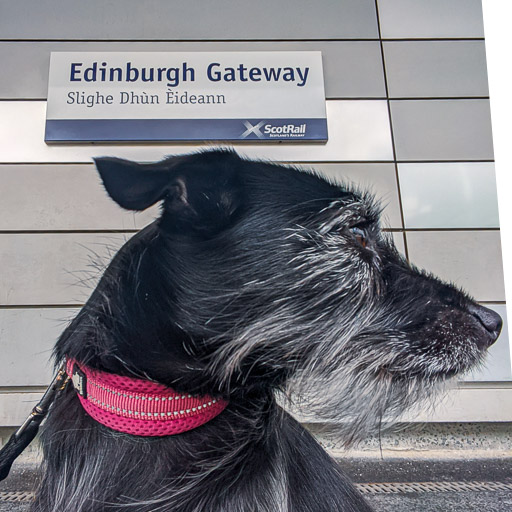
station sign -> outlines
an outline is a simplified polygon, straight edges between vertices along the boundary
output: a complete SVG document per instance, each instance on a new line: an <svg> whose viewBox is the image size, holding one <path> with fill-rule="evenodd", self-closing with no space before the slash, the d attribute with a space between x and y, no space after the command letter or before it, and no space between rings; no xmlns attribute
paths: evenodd
<svg viewBox="0 0 512 512"><path fill-rule="evenodd" d="M45 139L48 143L70 142L189 141L324 142L328 139L321 52L51 52Z"/></svg>

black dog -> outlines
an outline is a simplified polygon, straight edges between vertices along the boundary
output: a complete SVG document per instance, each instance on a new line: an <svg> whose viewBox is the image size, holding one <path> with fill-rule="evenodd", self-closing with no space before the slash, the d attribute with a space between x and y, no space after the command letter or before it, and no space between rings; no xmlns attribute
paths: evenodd
<svg viewBox="0 0 512 512"><path fill-rule="evenodd" d="M92 296L56 344L56 361L66 358L104 372L160 383L186 395L214 397L229 404L221 413L200 427L172 436L142 437L119 432L95 421L83 409L78 394L83 392L80 376L53 405L42 436L45 457L43 481L31 510L85 512L132 510L139 512L366 511L371 509L316 441L275 402L278 390L309 398L308 411L342 421L347 442L363 436L386 414L400 413L447 379L478 364L501 330L500 316L476 303L457 289L409 266L379 228L379 210L371 197L327 181L312 172L242 159L231 151L210 151L143 165L111 157L95 160L106 190L119 205L130 210L143 210L161 200L161 217L129 240L114 258Z"/></svg>

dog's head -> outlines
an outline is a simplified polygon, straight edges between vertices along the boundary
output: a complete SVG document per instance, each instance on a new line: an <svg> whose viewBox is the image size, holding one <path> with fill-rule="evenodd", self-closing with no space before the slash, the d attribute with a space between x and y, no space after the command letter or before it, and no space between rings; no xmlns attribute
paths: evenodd
<svg viewBox="0 0 512 512"><path fill-rule="evenodd" d="M401 412L431 387L480 363L488 347L498 338L502 321L494 312L479 305L455 287L411 266L396 250L389 235L380 231L378 206L371 196L328 181L313 172L241 159L234 152L214 151L168 158L156 164L141 164L114 158L96 158L96 164L108 194L122 207L139 211L161 201L161 218L125 244L84 309L106 333L101 334L103 358L111 351L132 370L174 386L229 394L294 384L301 391L321 393L319 412L326 416L342 417L365 426L380 418L385 411Z"/></svg>

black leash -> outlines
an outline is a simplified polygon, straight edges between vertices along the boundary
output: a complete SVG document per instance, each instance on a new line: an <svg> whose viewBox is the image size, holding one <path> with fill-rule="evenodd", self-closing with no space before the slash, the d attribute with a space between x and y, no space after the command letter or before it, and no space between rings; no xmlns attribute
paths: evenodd
<svg viewBox="0 0 512 512"><path fill-rule="evenodd" d="M41 399L21 426L11 436L6 444L0 451L0 481L4 480L8 475L15 459L19 456L35 437L39 429L40 424L46 416L52 404L56 398L66 387L70 379L66 372L66 362L64 361Z"/></svg>

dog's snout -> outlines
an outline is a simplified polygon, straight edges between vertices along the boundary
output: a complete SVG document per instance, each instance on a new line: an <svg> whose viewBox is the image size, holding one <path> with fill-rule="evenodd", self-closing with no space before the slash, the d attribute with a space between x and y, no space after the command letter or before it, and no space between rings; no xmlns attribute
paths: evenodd
<svg viewBox="0 0 512 512"><path fill-rule="evenodd" d="M494 311L481 305L471 304L468 308L469 313L475 317L479 321L489 334L488 340L485 348L491 346L497 339L501 331L503 324L501 316Z"/></svg>

